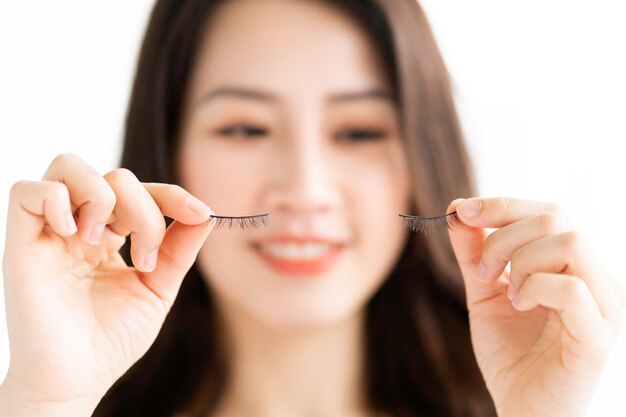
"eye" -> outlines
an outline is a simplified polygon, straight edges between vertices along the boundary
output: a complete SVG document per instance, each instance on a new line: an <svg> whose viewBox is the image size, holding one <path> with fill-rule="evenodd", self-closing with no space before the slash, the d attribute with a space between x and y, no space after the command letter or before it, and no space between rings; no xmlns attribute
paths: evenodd
<svg viewBox="0 0 626 417"><path fill-rule="evenodd" d="M377 140L382 139L386 137L386 132L381 130L367 129L354 129L350 130L343 131L337 134L337 138L341 140L345 140L359 142L371 140Z"/></svg>
<svg viewBox="0 0 626 417"><path fill-rule="evenodd" d="M262 136L267 134L267 130L263 128L255 126L247 125L234 125L219 130L218 134L223 136L244 137L249 137Z"/></svg>

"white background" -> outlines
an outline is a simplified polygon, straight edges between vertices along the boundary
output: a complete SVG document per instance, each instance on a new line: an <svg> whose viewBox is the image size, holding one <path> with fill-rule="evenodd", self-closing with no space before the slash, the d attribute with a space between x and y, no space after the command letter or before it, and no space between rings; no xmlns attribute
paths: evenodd
<svg viewBox="0 0 626 417"><path fill-rule="evenodd" d="M626 112L626 2L618 0L573 1L531 0L520 1L486 0L422 0L451 73L462 121L478 172L480 196L507 196L553 202L562 205L612 273L626 284L623 268L626 230L621 213L624 203ZM65 152L76 153L103 173L116 167L119 159L123 122L138 48L152 0L92 2L81 0L0 1L0 251L3 251L7 200L11 184L20 179L39 180L54 155ZM626 330L622 332L607 365L601 384L588 416L615 417L626 415L623 388L626 384ZM9 357L3 303L0 310L0 377L6 373Z"/></svg>

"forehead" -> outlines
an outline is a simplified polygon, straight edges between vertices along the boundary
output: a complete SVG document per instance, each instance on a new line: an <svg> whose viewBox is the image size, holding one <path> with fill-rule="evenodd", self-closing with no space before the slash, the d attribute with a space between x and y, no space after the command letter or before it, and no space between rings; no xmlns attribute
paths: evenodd
<svg viewBox="0 0 626 417"><path fill-rule="evenodd" d="M264 87L285 95L306 90L321 92L328 90L343 90L386 86L384 72L378 59L377 52L366 33L362 30L357 21L340 9L321 1L303 0L235 0L225 2L212 17L202 39L194 77L195 94L202 94L197 90L223 84L234 83Z"/></svg>

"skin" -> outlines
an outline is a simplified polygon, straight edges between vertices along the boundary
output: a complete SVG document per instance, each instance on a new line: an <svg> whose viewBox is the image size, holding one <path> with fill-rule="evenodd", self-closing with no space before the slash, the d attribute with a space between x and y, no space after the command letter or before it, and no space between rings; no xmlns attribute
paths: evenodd
<svg viewBox="0 0 626 417"><path fill-rule="evenodd" d="M338 321L360 309L394 264L408 234L397 223L397 214L409 209L409 174L398 129L396 107L389 99L364 95L369 91L378 90L391 94L375 51L355 23L329 6L313 1L233 1L220 9L204 39L189 90L179 160L181 184L221 214L242 215L269 212L271 225L242 232L225 229L215 230L200 252L199 265L226 309L244 309L247 315L267 326L279 329L314 327ZM328 234L347 242L346 253L340 264L322 279L296 280L285 279L269 268L250 248L250 242L272 234L289 231ZM271 95L273 99L225 94L206 100L207 95L226 86ZM368 140L350 139L348 135L363 129L380 131L384 136ZM264 129L261 133L219 134L220 129L246 127ZM353 94L350 98L336 99L341 94Z"/></svg>
<svg viewBox="0 0 626 417"><path fill-rule="evenodd" d="M372 45L352 20L326 5L312 2L259 1L235 1L220 9L204 40L188 94L186 118L183 129L179 164L183 186L219 213L238 215L270 212L270 227L247 231L215 230L200 251L198 263L217 298L228 326L232 347L233 380L218 415L302 415L305 411L320 415L360 415L365 413L358 387L364 306L394 265L407 235L397 222L397 214L408 210L408 170L398 132L397 113L392 100L365 95L370 90L390 91ZM317 278L285 277L272 270L250 247L251 242L261 237L285 231L309 231L339 237L348 244L337 267ZM247 96L222 95L209 100L203 98L224 86L261 92L276 98L270 100ZM373 129L384 132L384 137L361 141L345 138L354 129ZM246 125L266 130L261 134L222 135L219 130ZM335 98L350 93L351 99Z"/></svg>
<svg viewBox="0 0 626 417"><path fill-rule="evenodd" d="M477 361L500 416L584 416L595 391L605 363L623 323L626 294L623 288L601 263L580 232L576 231L564 210L555 204L510 198L469 198L480 206L473 218L459 206L463 199L453 201L446 212L451 212L458 208L463 224L449 233L456 257L461 268L466 289L472 340ZM498 229L487 236L485 228ZM485 266L484 276L479 273L481 263ZM505 269L508 263L511 271Z"/></svg>
<svg viewBox="0 0 626 417"><path fill-rule="evenodd" d="M102 176L74 154L55 158L41 181L19 181L11 190L3 268L11 360L6 379L0 387L0 414L16 416L89 416L106 391L151 346L176 296L183 277L196 258L224 313L235 366L233 379L217 415L242 415L367 415L360 389L362 312L367 299L385 279L407 235L397 228L397 214L407 208L408 183L392 107L381 100L363 99L332 105L325 100L333 92L387 86L367 39L347 17L322 4L273 0L235 1L220 10L220 20L205 37L187 96L179 165L182 186L140 183L129 170L114 170ZM471 219L458 207L463 224L448 231L466 288L473 344L479 366L501 417L583 416L609 352L623 321L625 292L607 272L560 208L552 204L505 197L474 199L482 204L479 214ZM256 260L246 244L268 230L211 230L209 214L241 215L272 212L272 228L314 226L342 234L350 243L340 264L323 278L302 282L279 277ZM194 105L209 90L228 81L273 93L278 99L272 104L239 98L221 98L208 105ZM338 140L337 132L371 122L388 131L384 139L355 143ZM243 138L215 136L216 127L240 122L264 124L270 133L263 137ZM133 268L126 267L117 252L126 236L131 237ZM479 260L487 266L487 282L478 281ZM509 281L518 295L512 303L506 295ZM166 231L162 215L176 219ZM276 36L282 24L293 36ZM455 210L461 199L452 201L447 212ZM484 228L498 229L488 236Z"/></svg>

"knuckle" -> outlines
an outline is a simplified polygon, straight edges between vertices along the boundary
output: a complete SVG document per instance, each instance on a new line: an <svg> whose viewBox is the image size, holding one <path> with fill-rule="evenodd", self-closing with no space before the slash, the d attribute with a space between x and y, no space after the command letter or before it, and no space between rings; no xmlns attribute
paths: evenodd
<svg viewBox="0 0 626 417"><path fill-rule="evenodd" d="M103 190L105 191L104 192L102 198L102 203L106 206L111 208L111 209L116 206L117 201L117 197L113 190L109 187L108 187Z"/></svg>
<svg viewBox="0 0 626 417"><path fill-rule="evenodd" d="M588 291L586 283L581 279L579 278L565 279L562 290L564 295L566 299L571 300L580 301L586 298Z"/></svg>
<svg viewBox="0 0 626 417"><path fill-rule="evenodd" d="M576 231L567 231L560 234L560 238L562 246L569 252L579 253L583 253L584 240L580 232Z"/></svg>
<svg viewBox="0 0 626 417"><path fill-rule="evenodd" d="M114 191L110 187L106 186L101 189L92 199L90 199L91 202L108 210L113 210L117 203L117 197Z"/></svg>
<svg viewBox="0 0 626 417"><path fill-rule="evenodd" d="M135 175L129 170L125 168L117 168L104 175L107 181L112 184L120 184L125 182L137 180Z"/></svg>
<svg viewBox="0 0 626 417"><path fill-rule="evenodd" d="M57 200L65 199L69 199L69 190L65 184L58 182L50 181L46 183L46 197Z"/></svg>
<svg viewBox="0 0 626 417"><path fill-rule="evenodd" d="M19 198L25 191L25 190L28 186L29 182L24 180L21 180L16 182L11 186L10 193L10 199L13 200L19 199Z"/></svg>
<svg viewBox="0 0 626 417"><path fill-rule="evenodd" d="M544 212L535 217L541 230L550 234L555 234L563 229L561 219L557 213L553 212Z"/></svg>
<svg viewBox="0 0 626 417"><path fill-rule="evenodd" d="M156 233L160 240L161 239L162 239L165 233L166 227L165 218L161 215L156 215L152 223Z"/></svg>
<svg viewBox="0 0 626 417"><path fill-rule="evenodd" d="M43 187L32 188L37 184L31 181L21 180L13 184L10 190L10 199L14 200L18 200L24 197L24 195L35 190L38 190L42 198L51 199L62 199L64 198L69 199L69 192L65 184L54 181L41 181L39 184L43 185Z"/></svg>
<svg viewBox="0 0 626 417"><path fill-rule="evenodd" d="M573 228L573 224L571 220L566 211L560 206L556 204L552 203L544 203L544 209L546 212L555 213L559 217L562 229L563 230L570 230Z"/></svg>
<svg viewBox="0 0 626 417"><path fill-rule="evenodd" d="M69 164L75 161L80 158L76 155L72 153L64 153L57 155L52 161L50 165L53 166L59 165L61 166Z"/></svg>

